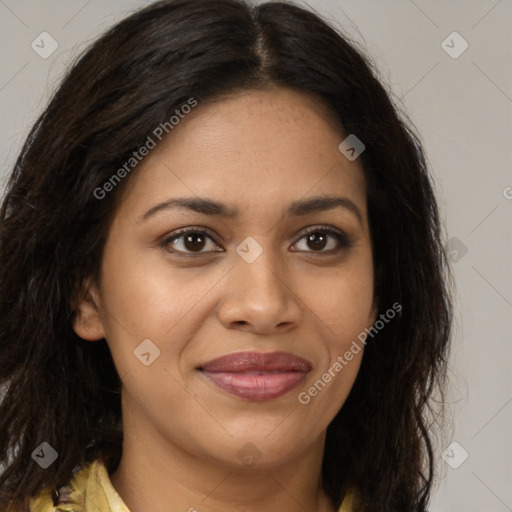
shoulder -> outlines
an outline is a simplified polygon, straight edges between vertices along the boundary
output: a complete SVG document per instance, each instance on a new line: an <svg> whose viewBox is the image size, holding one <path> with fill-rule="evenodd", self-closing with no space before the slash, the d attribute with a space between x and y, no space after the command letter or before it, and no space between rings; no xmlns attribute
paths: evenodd
<svg viewBox="0 0 512 512"><path fill-rule="evenodd" d="M30 512L52 512L55 510L54 506L53 497L53 493L50 488L46 488L41 491L37 497L32 499L30 503Z"/></svg>
<svg viewBox="0 0 512 512"><path fill-rule="evenodd" d="M100 510L104 512L130 512L113 487L106 469L101 460L96 460L80 468L75 472L69 483L58 490L56 504L53 498L54 493L48 488L43 489L37 497L30 501L30 512L88 512Z"/></svg>
<svg viewBox="0 0 512 512"><path fill-rule="evenodd" d="M349 491L345 497L340 507L338 512L354 512L354 508L355 494L353 491Z"/></svg>

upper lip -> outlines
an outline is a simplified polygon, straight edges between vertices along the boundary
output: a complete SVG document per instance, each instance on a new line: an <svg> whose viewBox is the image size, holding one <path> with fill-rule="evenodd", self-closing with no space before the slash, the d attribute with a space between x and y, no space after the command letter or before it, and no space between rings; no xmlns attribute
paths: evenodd
<svg viewBox="0 0 512 512"><path fill-rule="evenodd" d="M295 371L306 372L312 369L309 362L302 358L286 352L269 352L265 353L249 352L241 352L219 357L201 365L198 369L210 372L236 372L259 371Z"/></svg>

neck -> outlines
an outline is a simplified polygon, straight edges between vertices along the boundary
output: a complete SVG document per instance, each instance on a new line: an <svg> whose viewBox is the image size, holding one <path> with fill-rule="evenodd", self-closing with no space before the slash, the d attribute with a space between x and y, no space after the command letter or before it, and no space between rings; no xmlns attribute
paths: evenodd
<svg viewBox="0 0 512 512"><path fill-rule="evenodd" d="M185 450L170 440L164 439L155 432L150 433L147 422L144 426L124 425L123 453L119 466L111 476L111 482L131 512L168 512L171 504L173 510L192 512L254 512L264 510L285 510L289 512L335 512L334 506L321 487L321 469L323 454L324 438L318 440L296 455L279 464L265 465L263 459L253 466L242 467L221 460L204 458ZM144 437L133 436L132 432L145 432Z"/></svg>

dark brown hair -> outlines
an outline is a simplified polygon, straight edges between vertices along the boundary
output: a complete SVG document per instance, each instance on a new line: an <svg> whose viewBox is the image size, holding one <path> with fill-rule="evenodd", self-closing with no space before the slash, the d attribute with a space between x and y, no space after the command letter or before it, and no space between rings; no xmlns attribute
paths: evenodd
<svg viewBox="0 0 512 512"><path fill-rule="evenodd" d="M0 407L0 504L25 504L45 486L58 487L67 483L75 467L101 457L111 472L119 462L122 443L120 381L105 341L93 344L80 339L72 330L73 302L86 278L97 278L106 234L129 176L100 201L94 193L145 141L147 136L193 96L200 103L232 92L274 85L304 91L323 101L349 134L355 134L366 146L360 157L365 174L375 269L375 295L380 315L396 301L403 306L402 312L368 344L354 388L327 431L322 479L325 490L338 508L349 487L358 493L358 512L426 512L434 476L431 421L433 392L443 389L452 318L450 286L451 280L442 242L442 227L426 161L418 138L390 99L369 59L345 36L310 11L289 3L271 2L254 7L240 0L170 0L154 3L120 22L95 42L72 67L30 133L12 171L0 213L0 384L4 387ZM31 452L45 440L59 453L58 461L45 470L31 459Z"/></svg>

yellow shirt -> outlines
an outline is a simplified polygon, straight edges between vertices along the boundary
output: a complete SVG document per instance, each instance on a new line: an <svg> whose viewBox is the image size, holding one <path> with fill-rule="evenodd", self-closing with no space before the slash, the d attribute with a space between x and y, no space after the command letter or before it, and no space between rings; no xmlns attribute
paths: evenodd
<svg viewBox="0 0 512 512"><path fill-rule="evenodd" d="M59 512L63 511L70 512L130 512L128 508L114 488L104 465L100 460L96 460L75 473L68 485L60 489L59 503L54 506L51 494L51 490L47 488L40 493L38 497L32 500L30 506L30 512ZM341 505L339 512L352 512L352 497L348 496Z"/></svg>

